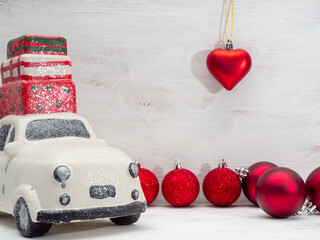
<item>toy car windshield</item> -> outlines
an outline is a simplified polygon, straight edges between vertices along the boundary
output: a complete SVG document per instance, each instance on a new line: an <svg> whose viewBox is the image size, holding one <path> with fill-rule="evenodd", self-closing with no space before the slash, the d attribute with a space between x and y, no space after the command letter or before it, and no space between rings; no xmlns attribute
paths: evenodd
<svg viewBox="0 0 320 240"><path fill-rule="evenodd" d="M56 138L67 137L67 136L71 137L90 138L90 135L88 131L82 121L78 120L53 119L52 119L41 119L35 120L30 122L27 127L26 132L26 139L30 141L34 141L47 139Z"/></svg>

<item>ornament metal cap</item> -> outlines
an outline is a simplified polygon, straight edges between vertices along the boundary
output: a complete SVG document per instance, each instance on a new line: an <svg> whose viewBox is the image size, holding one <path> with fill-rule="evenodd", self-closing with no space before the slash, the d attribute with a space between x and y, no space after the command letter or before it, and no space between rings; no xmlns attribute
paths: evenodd
<svg viewBox="0 0 320 240"><path fill-rule="evenodd" d="M304 205L304 207L303 212L308 214L309 215L316 213L318 211L317 208L317 207L313 202L309 201Z"/></svg>
<svg viewBox="0 0 320 240"><path fill-rule="evenodd" d="M226 45L225 49L231 51L233 50L233 45L232 41L228 40L226 44Z"/></svg>
<svg viewBox="0 0 320 240"><path fill-rule="evenodd" d="M141 158L139 157L140 158L135 158L135 163L138 167L139 169L141 167L140 162Z"/></svg>
<svg viewBox="0 0 320 240"><path fill-rule="evenodd" d="M249 172L249 169L245 168L246 167L242 167L240 168L236 168L235 171L238 176L243 179L246 178Z"/></svg>
<svg viewBox="0 0 320 240"><path fill-rule="evenodd" d="M181 164L180 160L175 160L175 167L174 165L175 169L181 169L182 167L181 168Z"/></svg>
<svg viewBox="0 0 320 240"><path fill-rule="evenodd" d="M219 164L218 167L221 168L227 168L227 164L225 160L223 159L222 159Z"/></svg>

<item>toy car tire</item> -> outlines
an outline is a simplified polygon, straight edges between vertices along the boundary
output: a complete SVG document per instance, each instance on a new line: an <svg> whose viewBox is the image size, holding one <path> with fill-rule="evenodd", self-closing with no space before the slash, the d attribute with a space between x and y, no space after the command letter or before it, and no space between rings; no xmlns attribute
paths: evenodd
<svg viewBox="0 0 320 240"><path fill-rule="evenodd" d="M14 208L14 212L13 213L16 223L17 228L22 236L27 237L36 237L41 236L47 233L50 229L52 225L53 224L47 223L35 223L31 221L31 219L29 211L28 206L24 198L19 198Z"/></svg>
<svg viewBox="0 0 320 240"><path fill-rule="evenodd" d="M125 217L110 218L110 220L114 223L118 225L129 225L134 223L138 221L140 217L140 214L135 214L137 215L123 216Z"/></svg>

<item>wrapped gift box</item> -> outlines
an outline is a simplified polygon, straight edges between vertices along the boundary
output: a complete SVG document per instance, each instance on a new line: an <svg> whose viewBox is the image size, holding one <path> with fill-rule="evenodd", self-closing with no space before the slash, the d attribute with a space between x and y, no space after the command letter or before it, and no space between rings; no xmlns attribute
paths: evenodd
<svg viewBox="0 0 320 240"><path fill-rule="evenodd" d="M47 80L62 79L71 80L72 77L71 72L71 61L68 56L46 55L28 54L24 54L19 56L11 58L5 61L1 65L1 75L3 84L14 81L25 80Z"/></svg>
<svg viewBox="0 0 320 240"><path fill-rule="evenodd" d="M39 80L41 81L18 81L7 83L0 87L0 119L8 115L15 115L38 114L62 112L71 112L76 113L76 92L74 83L70 80L60 81L53 81L51 80L45 81Z"/></svg>
<svg viewBox="0 0 320 240"><path fill-rule="evenodd" d="M7 57L8 59L12 57L24 54L40 54L61 55L67 55L67 43L65 38L57 36L51 36L33 35L27 34L15 39L9 40L7 47Z"/></svg>

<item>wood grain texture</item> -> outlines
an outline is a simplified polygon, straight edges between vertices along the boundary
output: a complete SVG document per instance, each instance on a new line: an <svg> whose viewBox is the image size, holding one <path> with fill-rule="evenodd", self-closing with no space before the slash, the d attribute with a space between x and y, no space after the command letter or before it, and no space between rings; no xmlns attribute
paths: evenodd
<svg viewBox="0 0 320 240"><path fill-rule="evenodd" d="M68 41L68 48L73 66L73 78L77 86L78 107L79 113L90 121L98 136L124 151L130 156L143 158L141 166L154 170L160 181L168 171L172 170L174 158L181 159L183 167L193 171L201 182L208 171L217 166L221 158L225 158L231 168L250 165L258 161L269 161L292 168L306 178L310 172L320 164L320 48L317 40L320 36L320 2L312 0L300 1L274 0L264 1L244 0L235 2L234 48L244 48L251 54L253 61L252 69L244 80L230 92L225 91L209 74L205 65L206 56L216 46L221 46L223 28L221 24L223 1L211 0L192 1L188 0L148 0L64 1L17 0L13 1L0 1L0 60L4 62L6 55L6 44L8 40L26 33L65 36ZM206 203L201 193L196 203ZM160 195L155 203L165 203ZM240 202L247 201L242 197Z"/></svg>

